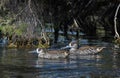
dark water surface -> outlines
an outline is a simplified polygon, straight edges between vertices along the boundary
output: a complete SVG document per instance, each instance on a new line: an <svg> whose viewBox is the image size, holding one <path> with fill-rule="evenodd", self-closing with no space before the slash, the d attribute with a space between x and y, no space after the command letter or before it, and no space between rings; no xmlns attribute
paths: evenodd
<svg viewBox="0 0 120 78"><path fill-rule="evenodd" d="M34 54L27 53L31 50L27 49L10 49L0 48L0 78L120 78L120 50L114 50L113 48L113 44L100 41L95 41L89 42L85 40L80 41L87 44L89 44L90 43L96 45L106 46L107 48L104 49L101 53L97 55L81 56L73 58L67 59L56 60L44 59L37 58L37 56L38 55Z"/></svg>

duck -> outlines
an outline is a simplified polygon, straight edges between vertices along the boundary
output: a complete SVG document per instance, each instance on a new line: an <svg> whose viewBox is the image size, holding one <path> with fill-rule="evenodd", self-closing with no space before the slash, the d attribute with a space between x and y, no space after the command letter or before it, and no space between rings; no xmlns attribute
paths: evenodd
<svg viewBox="0 0 120 78"><path fill-rule="evenodd" d="M64 59L68 57L69 56L69 52L65 50L49 50L41 48L37 48L36 51L37 53L39 58L48 59Z"/></svg>
<svg viewBox="0 0 120 78"><path fill-rule="evenodd" d="M66 46L61 48L61 49L65 49L70 48L69 52L71 53L69 54L74 54L79 55L77 54L84 55L94 55L99 53L106 47L96 46L91 46L85 45L87 46L82 46L78 48L78 42L76 41L72 41L69 43L70 44Z"/></svg>

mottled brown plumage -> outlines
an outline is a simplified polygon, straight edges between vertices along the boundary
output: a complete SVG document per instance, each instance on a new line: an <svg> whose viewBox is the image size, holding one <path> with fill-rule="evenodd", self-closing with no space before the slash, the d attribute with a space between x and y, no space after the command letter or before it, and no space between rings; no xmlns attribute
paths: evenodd
<svg viewBox="0 0 120 78"><path fill-rule="evenodd" d="M69 52L65 50L51 50L41 49L37 48L37 50L36 50L38 54L38 57L42 58L51 59L58 59L67 58L69 56Z"/></svg>
<svg viewBox="0 0 120 78"><path fill-rule="evenodd" d="M104 47L105 48L106 47L93 46L82 46L79 48L78 49L78 45L77 41L74 41L70 42L68 46L61 49L68 48L69 46L70 50L69 49L71 55L72 54L76 54L87 55L90 54L88 55L95 54L96 54L102 51Z"/></svg>

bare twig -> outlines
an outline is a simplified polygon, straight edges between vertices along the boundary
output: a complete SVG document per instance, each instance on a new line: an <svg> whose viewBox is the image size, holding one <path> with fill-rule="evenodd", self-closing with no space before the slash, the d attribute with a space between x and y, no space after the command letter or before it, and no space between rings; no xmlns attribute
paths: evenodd
<svg viewBox="0 0 120 78"><path fill-rule="evenodd" d="M14 19L15 19L24 12L24 10L29 6L27 5L26 4L25 8L24 8L18 12L19 13L15 15Z"/></svg>
<svg viewBox="0 0 120 78"><path fill-rule="evenodd" d="M31 8L31 0L28 0L28 5L31 13L33 13L33 10Z"/></svg>
<svg viewBox="0 0 120 78"><path fill-rule="evenodd" d="M116 10L114 18L114 25L115 33L115 37L119 38L120 37L117 31L117 28L116 23L118 11L120 7L120 4L119 4Z"/></svg>

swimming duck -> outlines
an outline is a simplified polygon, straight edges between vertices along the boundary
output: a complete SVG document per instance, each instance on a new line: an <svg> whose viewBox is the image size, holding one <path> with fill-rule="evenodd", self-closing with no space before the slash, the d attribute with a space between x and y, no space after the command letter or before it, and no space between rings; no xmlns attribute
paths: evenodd
<svg viewBox="0 0 120 78"><path fill-rule="evenodd" d="M69 52L64 50L48 50L40 48L37 48L36 51L38 54L39 59L40 58L51 59L56 59L67 58L69 56Z"/></svg>
<svg viewBox="0 0 120 78"><path fill-rule="evenodd" d="M69 49L70 54L74 54L87 55L93 55L98 53L102 51L104 47L105 49L105 47L91 46L81 46L79 49L78 46L77 41L73 41L71 42L70 42L68 46L61 48L62 49L70 48L70 51Z"/></svg>

